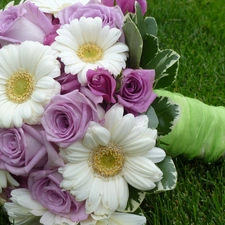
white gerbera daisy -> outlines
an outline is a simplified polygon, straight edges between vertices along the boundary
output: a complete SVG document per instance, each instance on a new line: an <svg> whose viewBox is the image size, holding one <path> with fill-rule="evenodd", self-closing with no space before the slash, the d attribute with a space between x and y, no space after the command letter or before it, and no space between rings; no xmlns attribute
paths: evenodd
<svg viewBox="0 0 225 225"><path fill-rule="evenodd" d="M4 170L0 170L0 193L2 193L2 188L6 188L8 185L9 184L11 186L19 186L19 184L11 175L8 171Z"/></svg>
<svg viewBox="0 0 225 225"><path fill-rule="evenodd" d="M60 75L60 65L56 58L55 51L54 52L50 46L45 46L37 42L26 41L19 45L7 45L0 49L0 124L0 128L7 128L15 126L20 128L24 122L31 124L38 124L44 111L44 106L49 102L51 97L60 92L60 84L53 79Z"/></svg>
<svg viewBox="0 0 225 225"><path fill-rule="evenodd" d="M10 198L11 202L8 202L4 204L4 206L8 214L9 218L9 220L14 223L12 224L19 225L41 225L39 224L48 225L75 225L79 223L80 222L74 222L69 219L60 216L52 213L45 208L37 201L33 199L29 190L24 188L19 188L21 189L16 189L11 192L12 197Z"/></svg>
<svg viewBox="0 0 225 225"><path fill-rule="evenodd" d="M65 69L66 73L78 74L78 79L81 84L85 84L87 80L86 75L86 71L89 69L95 69L98 67L102 67L106 68L116 77L126 65L125 60L126 62L128 49L127 45L123 43L118 41L121 35L121 31L116 28L111 28L111 30L109 26L103 26L101 18L98 17L94 18L89 18L81 17L80 20L74 19L70 24L66 24L60 29L56 32L60 35L56 37L55 41L52 46L55 49L59 51L59 56L65 65Z"/></svg>
<svg viewBox="0 0 225 225"><path fill-rule="evenodd" d="M50 13L53 14L57 17L57 13L65 8L70 6L78 2L80 2L84 5L88 3L90 1L88 0L26 0L33 3L42 11L46 13Z"/></svg>
<svg viewBox="0 0 225 225"><path fill-rule="evenodd" d="M91 122L86 134L82 140L76 142L64 149L60 149L61 155L65 159L66 163L65 167L59 169L64 178L60 186L68 190L75 196L77 201L81 201L86 200L86 211L88 214L92 213L99 215L111 214L117 210L121 211L126 208L129 195L128 184L140 190L149 190L155 188L155 182L162 180L162 171L154 164L163 160L165 156L165 152L161 149L154 147L158 131L148 128L148 119L145 115L134 117L133 114L127 114L123 116L124 110L121 105L117 104L107 111L104 117L105 121L104 126Z"/></svg>
<svg viewBox="0 0 225 225"><path fill-rule="evenodd" d="M10 222L17 225L28 225L32 224L35 225L39 225L40 216L44 214L46 211L46 209L42 207L42 205L36 201L32 199L31 195L29 191L29 190L21 188L22 189L16 189L11 192L12 197L10 198L12 202L6 202L4 205L5 208L9 217Z"/></svg>
<svg viewBox="0 0 225 225"><path fill-rule="evenodd" d="M93 215L89 216L89 217L87 220L83 221L80 222L81 225L142 225L146 224L146 218L143 216L141 216L133 214L123 213L118 213L116 212L109 216L104 216L102 217Z"/></svg>

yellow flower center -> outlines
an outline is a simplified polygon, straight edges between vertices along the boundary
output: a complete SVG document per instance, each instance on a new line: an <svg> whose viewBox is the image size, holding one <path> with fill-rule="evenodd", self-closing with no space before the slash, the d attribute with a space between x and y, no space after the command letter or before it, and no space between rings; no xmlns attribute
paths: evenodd
<svg viewBox="0 0 225 225"><path fill-rule="evenodd" d="M101 49L98 45L91 43L86 43L79 47L78 51L77 52L78 57L83 61L87 63L94 63L99 60L101 60L103 56L103 52L102 47Z"/></svg>
<svg viewBox="0 0 225 225"><path fill-rule="evenodd" d="M96 149L94 151L92 157L92 167L96 173L104 177L112 177L120 173L123 167L125 158L123 154L116 146L112 145L113 146L100 146Z"/></svg>
<svg viewBox="0 0 225 225"><path fill-rule="evenodd" d="M31 97L32 93L34 90L34 85L35 85L33 76L29 73L25 71L18 71L12 75L8 80L6 84L6 93L9 99L10 100L16 103L21 103L26 101Z"/></svg>

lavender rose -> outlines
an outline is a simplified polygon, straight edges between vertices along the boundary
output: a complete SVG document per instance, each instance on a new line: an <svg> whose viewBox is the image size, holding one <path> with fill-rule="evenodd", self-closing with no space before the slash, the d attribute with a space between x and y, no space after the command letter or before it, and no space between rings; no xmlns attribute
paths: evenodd
<svg viewBox="0 0 225 225"><path fill-rule="evenodd" d="M58 13L58 17L60 21L61 25L62 24L70 23L73 19L79 19L82 17L86 17L86 18L90 17L92 18L99 17L102 19L104 27L106 25L110 26L110 28L114 28L115 27L122 30L124 16L119 6L113 7L108 7L99 3L100 4L94 3L95 4L89 3L85 5L84 5L80 3L77 3L64 9Z"/></svg>
<svg viewBox="0 0 225 225"><path fill-rule="evenodd" d="M147 1L145 0L116 0L116 4L121 8L124 14L128 13L126 12L130 12L134 13L135 11L135 1L137 1L140 5L142 12L143 16L146 12L147 8ZM101 0L101 2L105 5L109 6L113 6L114 4L114 0Z"/></svg>
<svg viewBox="0 0 225 225"><path fill-rule="evenodd" d="M103 99L110 103L114 103L116 102L114 96L116 88L116 82L111 73L107 70L102 68L99 68L95 70L88 70L87 73L87 85L93 94L104 97L103 98Z"/></svg>
<svg viewBox="0 0 225 225"><path fill-rule="evenodd" d="M48 140L55 143L59 146L64 148L68 146L74 142L82 138L86 131L91 120L92 121L98 121L98 114L96 109L92 103L81 93L77 89L71 92L64 95L58 95L54 96L46 107L44 114L41 121L44 128L46 132L46 136Z"/></svg>
<svg viewBox="0 0 225 225"><path fill-rule="evenodd" d="M20 43L26 40L37 41L41 43L44 43L45 36L49 35L54 29L48 17L46 17L44 13L39 10L37 6L32 3L28 1L24 3L19 5L9 7L9 8L3 11L0 11L0 46L2 46L11 43Z"/></svg>
<svg viewBox="0 0 225 225"><path fill-rule="evenodd" d="M118 101L119 103L125 107L127 111L137 113L141 113L146 112L150 105L154 100L156 98L156 94L152 92L153 84L154 83L155 71L153 70L143 70L139 69L135 70L131 69L126 69L123 71L122 78L122 84L120 89L117 95Z"/></svg>
<svg viewBox="0 0 225 225"><path fill-rule="evenodd" d="M54 170L42 170L31 173L28 179L28 188L30 191L33 199L39 201L42 205L44 207L54 214L70 219L74 222L78 222L87 219L88 215L85 212L85 206L84 202L77 202L73 196L69 192L65 191L60 188L60 184L63 179L61 174Z"/></svg>
<svg viewBox="0 0 225 225"><path fill-rule="evenodd" d="M46 167L47 168L51 168L58 167L63 165L63 160L59 156L55 149L45 138L43 134L43 128L37 125L35 126L29 126L24 124L21 128L0 129L0 169L6 170L15 175L26 175L33 169Z"/></svg>
<svg viewBox="0 0 225 225"><path fill-rule="evenodd" d="M60 76L55 79L60 83L61 87L61 94L66 94L73 91L77 89L80 89L80 84L77 78L77 75L68 74L67 75L64 71Z"/></svg>

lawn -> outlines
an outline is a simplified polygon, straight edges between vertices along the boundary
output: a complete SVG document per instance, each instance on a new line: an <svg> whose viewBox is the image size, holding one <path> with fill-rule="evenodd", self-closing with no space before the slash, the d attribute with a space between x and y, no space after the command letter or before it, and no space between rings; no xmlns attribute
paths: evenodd
<svg viewBox="0 0 225 225"><path fill-rule="evenodd" d="M181 56L178 76L176 82L168 89L172 91L181 93L187 96L196 98L208 104L219 106L220 105L225 105L225 50L224 46L225 34L225 24L224 15L225 7L224 0L148 0L148 14L156 18L158 25L160 45L162 49L168 48L177 51ZM178 182L177 186L174 190L167 192L148 196L142 205L149 224L160 225L215 225L225 225L225 165L224 161L207 164L198 159L189 161L181 156L174 159L178 172ZM7 223L1 215L0 225L6 225ZM2 6L5 1L1 1Z"/></svg>

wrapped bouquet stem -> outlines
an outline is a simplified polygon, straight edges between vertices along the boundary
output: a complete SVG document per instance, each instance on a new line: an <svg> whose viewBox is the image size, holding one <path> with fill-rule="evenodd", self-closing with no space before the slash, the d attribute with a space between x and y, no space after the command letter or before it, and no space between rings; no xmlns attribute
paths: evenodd
<svg viewBox="0 0 225 225"><path fill-rule="evenodd" d="M215 161L224 156L225 148L225 131L224 127L225 119L225 108L221 106L217 107L208 105L196 99L190 98L177 93L173 93L168 91L162 90L156 90L155 92L160 96L164 96L169 97L171 101L177 105L178 107L179 114L175 120L171 132L164 136L160 136L159 140L161 142L160 146L167 151L168 155L175 156L183 155L190 159L192 159L196 157L200 157L204 159L204 161L209 162Z"/></svg>

